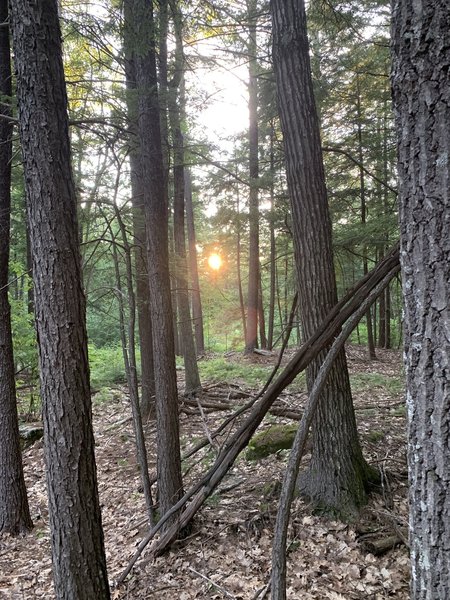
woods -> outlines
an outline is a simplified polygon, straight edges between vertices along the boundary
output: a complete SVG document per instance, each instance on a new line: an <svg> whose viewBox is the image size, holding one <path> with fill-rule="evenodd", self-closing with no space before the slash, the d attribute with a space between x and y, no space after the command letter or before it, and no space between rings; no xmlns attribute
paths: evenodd
<svg viewBox="0 0 450 600"><path fill-rule="evenodd" d="M385 594L403 598L446 598L448 590L449 481L449 246L449 39L450 9L445 2L357 1L352 8L336 2L283 1L234 3L128 0L84 3L20 0L0 2L0 412L0 552L21 549L0 576L0 593L73 599L166 597L341 598ZM255 459L247 448L273 429L281 439ZM43 431L43 439L28 447L20 437L25 423ZM24 569L30 550L41 565L25 585ZM312 524L319 533L314 552L301 529ZM406 378L400 373L403 350ZM343 550L334 550L334 534Z"/></svg>

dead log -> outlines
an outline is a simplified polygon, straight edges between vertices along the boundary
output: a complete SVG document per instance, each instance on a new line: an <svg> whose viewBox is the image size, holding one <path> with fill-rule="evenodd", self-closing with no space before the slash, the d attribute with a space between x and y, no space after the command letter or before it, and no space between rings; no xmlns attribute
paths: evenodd
<svg viewBox="0 0 450 600"><path fill-rule="evenodd" d="M399 545L403 545L403 541L397 534L390 535L379 538L373 539L367 539L361 540L361 545L364 550L376 556L380 556Z"/></svg>

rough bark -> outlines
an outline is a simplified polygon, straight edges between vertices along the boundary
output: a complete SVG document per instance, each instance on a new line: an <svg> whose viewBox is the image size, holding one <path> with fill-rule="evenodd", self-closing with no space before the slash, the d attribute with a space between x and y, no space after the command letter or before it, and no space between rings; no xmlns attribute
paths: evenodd
<svg viewBox="0 0 450 600"><path fill-rule="evenodd" d="M182 494L181 464L179 441L178 403L174 348L174 342L169 274L168 239L168 203L161 140L159 100L157 86L155 48L155 31L152 5L144 0L125 0L124 5L125 28L124 34L129 37L127 42L134 49L138 103L138 125L140 145L142 174L144 186L143 191L147 231L150 309L153 328L153 344L157 433L157 471L160 513L164 515Z"/></svg>
<svg viewBox="0 0 450 600"><path fill-rule="evenodd" d="M273 28L273 57L286 158L287 178L293 217L293 234L303 334L307 338L311 336L327 313L336 304L337 298L333 261L331 224L329 216L318 120L312 88L304 2L272 0L271 5ZM334 363L321 396L313 426L313 448L309 469L300 477L300 490L325 510L335 512L344 517L353 515L366 500L366 488L370 471L363 458L358 438L345 354L341 352ZM324 356L319 356L307 371L308 388L312 386Z"/></svg>
<svg viewBox="0 0 450 600"><path fill-rule="evenodd" d="M133 212L133 228L136 282L136 302L137 306L139 338L141 357L141 412L144 419L150 417L154 411L154 401L155 389L152 338L153 340L152 327L149 306L149 296L147 254L147 239L144 210L142 174L139 152L139 144L137 128L136 83L134 59L131 49L125 48L126 59L125 66L127 93L127 109L129 121L130 147L130 176Z"/></svg>
<svg viewBox="0 0 450 600"><path fill-rule="evenodd" d="M268 338L267 343L269 351L273 349L274 333L275 305L276 289L276 249L274 205L274 197L275 199L274 186L275 169L274 158L274 138L275 136L273 122L271 122L270 137L270 173L271 177L270 190L270 215L269 219L270 237L270 289L269 296L268 319Z"/></svg>
<svg viewBox="0 0 450 600"><path fill-rule="evenodd" d="M54 580L57 599L78 600L106 599L110 598L106 567L100 509L98 498L93 434L85 320L85 299L82 287L75 188L72 173L68 130L67 99L64 78L57 1L52 0L36 3L25 0L14 0L10 5L17 83L20 134L21 138L35 287L35 310L39 344L41 389Z"/></svg>
<svg viewBox="0 0 450 600"><path fill-rule="evenodd" d="M0 91L2 102L0 106L0 366L0 412L2 416L0 422L0 533L20 534L32 528L22 465L16 398L15 376L10 307L8 297L8 273L10 242L11 176L12 140L12 123L1 116L10 117L12 112L8 104L12 99L9 30L5 24L8 18L8 0L0 0L0 75Z"/></svg>
<svg viewBox="0 0 450 600"><path fill-rule="evenodd" d="M410 538L412 573L411 595L413 599L442 600L450 596L450 369L449 303L450 289L450 128L450 6L447 0L425 0L414 2L394 0L393 7L392 47L393 60L392 83L398 141L399 194L404 314L404 331L408 416L408 454L410 485Z"/></svg>
<svg viewBox="0 0 450 600"><path fill-rule="evenodd" d="M245 306L242 282L241 267L241 225L240 200L239 189L237 190L236 207L236 221L237 225L236 238L236 281L238 290L240 311L243 331L244 337L244 341L247 340L247 323L245 310Z"/></svg>

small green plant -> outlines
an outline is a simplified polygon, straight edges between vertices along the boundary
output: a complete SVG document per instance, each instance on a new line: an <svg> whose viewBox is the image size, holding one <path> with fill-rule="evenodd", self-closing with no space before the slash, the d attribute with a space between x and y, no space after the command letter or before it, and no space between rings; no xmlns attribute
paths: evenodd
<svg viewBox="0 0 450 600"><path fill-rule="evenodd" d="M122 350L120 346L107 346L99 348L92 344L89 344L89 359L91 375L91 385L94 390L109 386L113 384L126 381L126 377L123 359Z"/></svg>
<svg viewBox="0 0 450 600"><path fill-rule="evenodd" d="M369 432L368 437L369 442L375 444L381 441L385 438L385 433L381 431L376 430L372 430L374 431Z"/></svg>
<svg viewBox="0 0 450 600"><path fill-rule="evenodd" d="M116 395L114 390L107 387L103 387L93 395L93 402L98 405L106 404L115 400L116 399Z"/></svg>
<svg viewBox="0 0 450 600"><path fill-rule="evenodd" d="M218 493L214 493L216 494L212 494L206 501L205 504L212 507L217 507L220 503L220 494Z"/></svg>
<svg viewBox="0 0 450 600"><path fill-rule="evenodd" d="M406 407L403 403L403 405L400 405L393 408L390 412L391 415L397 417L401 417L406 416Z"/></svg>

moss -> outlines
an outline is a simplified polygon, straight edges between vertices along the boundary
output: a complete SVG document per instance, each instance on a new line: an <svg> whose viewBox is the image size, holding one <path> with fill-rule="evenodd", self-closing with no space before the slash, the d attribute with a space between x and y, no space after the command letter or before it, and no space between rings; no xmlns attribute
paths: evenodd
<svg viewBox="0 0 450 600"><path fill-rule="evenodd" d="M254 436L249 444L246 454L247 460L259 460L277 452L279 450L291 448L299 425L294 424L292 425L274 425L262 432Z"/></svg>

